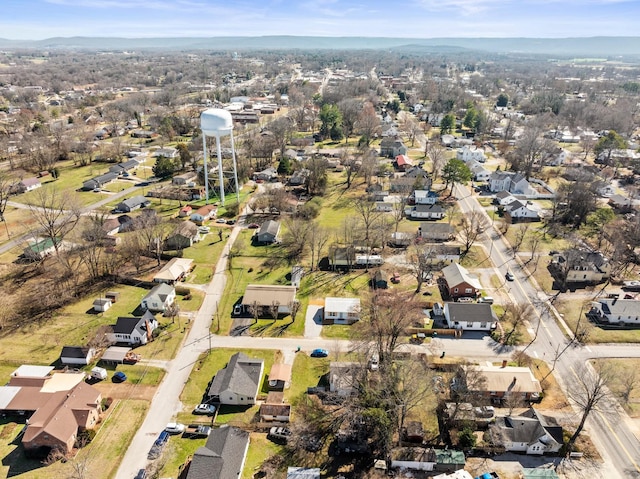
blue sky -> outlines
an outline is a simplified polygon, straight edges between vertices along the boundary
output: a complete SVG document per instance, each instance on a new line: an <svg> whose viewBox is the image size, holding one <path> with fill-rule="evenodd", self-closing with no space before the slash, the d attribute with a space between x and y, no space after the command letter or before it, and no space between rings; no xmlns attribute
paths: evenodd
<svg viewBox="0 0 640 479"><path fill-rule="evenodd" d="M12 39L41 39L56 36L182 37L289 35L414 37L419 38L450 37L510 37L635 36L640 34L640 0L298 0L4 0L0 0L0 37Z"/></svg>

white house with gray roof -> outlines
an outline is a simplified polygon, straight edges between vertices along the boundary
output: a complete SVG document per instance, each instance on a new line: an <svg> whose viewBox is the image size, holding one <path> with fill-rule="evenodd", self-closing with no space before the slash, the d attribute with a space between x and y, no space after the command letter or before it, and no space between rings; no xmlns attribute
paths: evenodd
<svg viewBox="0 0 640 479"><path fill-rule="evenodd" d="M640 301L633 299L602 298L595 302L591 302L591 309L588 314L595 317L599 322L606 322L614 324L640 324Z"/></svg>
<svg viewBox="0 0 640 479"><path fill-rule="evenodd" d="M142 309L154 312L163 312L175 302L176 296L175 288L171 285L166 283L159 283L149 291L148 295L145 295L140 304Z"/></svg>
<svg viewBox="0 0 640 479"><path fill-rule="evenodd" d="M465 330L488 331L495 329L497 323L497 319L494 315L491 306L486 303L466 303L448 302L444 304L444 316L449 328Z"/></svg>
<svg viewBox="0 0 640 479"><path fill-rule="evenodd" d="M118 204L116 209L121 212L130 212L137 209L149 206L151 201L143 196L139 195L122 201Z"/></svg>
<svg viewBox="0 0 640 479"><path fill-rule="evenodd" d="M209 389L208 394L211 401L221 404L232 405L255 405L264 371L264 359L251 358L239 352L231 356L231 357L226 367L218 371L213 380Z"/></svg>

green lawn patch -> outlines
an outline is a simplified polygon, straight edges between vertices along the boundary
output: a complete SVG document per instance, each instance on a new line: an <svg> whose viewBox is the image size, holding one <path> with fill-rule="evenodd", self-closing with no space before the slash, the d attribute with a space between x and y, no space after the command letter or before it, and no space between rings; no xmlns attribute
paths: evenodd
<svg viewBox="0 0 640 479"><path fill-rule="evenodd" d="M292 371L292 380L290 388L285 391L285 399L291 403L297 398L306 393L308 387L314 387L319 385L324 377L329 373L329 360L322 358L312 358L308 355L303 353L298 353L295 358Z"/></svg>
<svg viewBox="0 0 640 479"><path fill-rule="evenodd" d="M262 433L251 433L250 438L250 442L245 463L241 477L243 479L251 479L265 460L272 456L283 452L283 446L278 445L267 439L266 434Z"/></svg>

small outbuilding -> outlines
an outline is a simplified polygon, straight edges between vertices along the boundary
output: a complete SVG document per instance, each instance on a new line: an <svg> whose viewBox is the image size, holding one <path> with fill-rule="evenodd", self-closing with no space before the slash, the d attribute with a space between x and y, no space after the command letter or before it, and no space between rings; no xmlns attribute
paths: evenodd
<svg viewBox="0 0 640 479"><path fill-rule="evenodd" d="M94 300L93 305L93 310L97 312L106 312L112 305L112 300L107 298L99 298Z"/></svg>
<svg viewBox="0 0 640 479"><path fill-rule="evenodd" d="M63 346L60 358L62 364L69 365L87 365L91 363L96 353L95 349L90 347L76 346Z"/></svg>

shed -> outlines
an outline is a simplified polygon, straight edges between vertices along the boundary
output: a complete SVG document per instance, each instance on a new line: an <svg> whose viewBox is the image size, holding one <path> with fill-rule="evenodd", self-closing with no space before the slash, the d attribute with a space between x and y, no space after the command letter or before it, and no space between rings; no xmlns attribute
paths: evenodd
<svg viewBox="0 0 640 479"><path fill-rule="evenodd" d="M93 310L97 312L104 312L108 310L112 305L112 301L111 299L103 298L99 298L94 300L93 305Z"/></svg>
<svg viewBox="0 0 640 479"><path fill-rule="evenodd" d="M280 229L280 223L272 220L268 220L263 223L258 231L255 236L257 243L262 244L276 243Z"/></svg>
<svg viewBox="0 0 640 479"><path fill-rule="evenodd" d="M110 291L105 293L105 298L110 300L112 303L116 303L120 295L120 293L118 292Z"/></svg>
<svg viewBox="0 0 640 479"><path fill-rule="evenodd" d="M267 404L265 403L260 406L259 414L262 421L268 421L289 422L291 414L291 404Z"/></svg>
<svg viewBox="0 0 640 479"><path fill-rule="evenodd" d="M373 276L371 280L371 287L374 289L388 289L388 277L386 273L379 269Z"/></svg>
<svg viewBox="0 0 640 479"><path fill-rule="evenodd" d="M269 389L281 390L290 386L291 379L292 373L292 365L290 364L279 363L273 365L268 376L269 382Z"/></svg>

